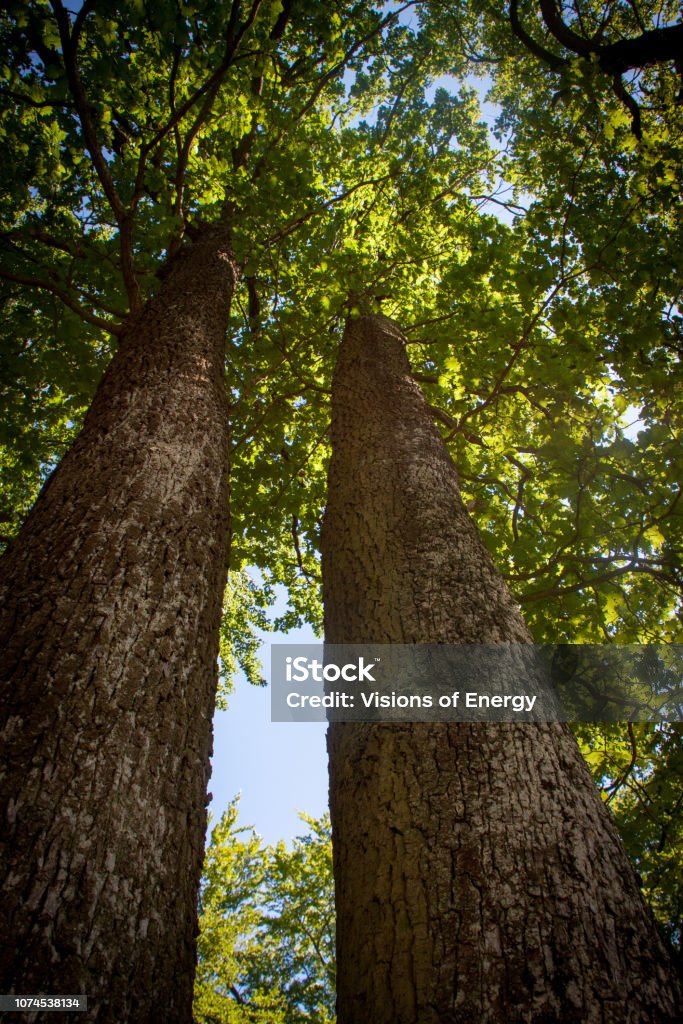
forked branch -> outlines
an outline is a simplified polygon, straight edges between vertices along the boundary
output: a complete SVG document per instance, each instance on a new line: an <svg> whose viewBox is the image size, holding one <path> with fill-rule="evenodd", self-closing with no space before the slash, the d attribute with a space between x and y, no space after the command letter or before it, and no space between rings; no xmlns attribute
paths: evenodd
<svg viewBox="0 0 683 1024"><path fill-rule="evenodd" d="M627 89L623 77L628 72L659 64L674 63L683 84L683 22L659 28L644 29L633 37L606 43L600 40L601 33L591 38L576 31L574 26L567 23L563 17L561 7L556 0L539 0L539 10L548 34L567 51L584 59L595 61L600 68L612 78L614 93L630 113L633 133L639 138L643 137L640 109L637 102ZM518 0L509 0L509 19L512 30L528 50L554 70L559 73L569 61L553 52L532 37L520 20Z"/></svg>

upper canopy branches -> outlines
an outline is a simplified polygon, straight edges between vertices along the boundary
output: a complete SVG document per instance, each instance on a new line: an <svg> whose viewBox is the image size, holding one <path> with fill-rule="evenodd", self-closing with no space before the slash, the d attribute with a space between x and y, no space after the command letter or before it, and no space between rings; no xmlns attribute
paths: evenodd
<svg viewBox="0 0 683 1024"><path fill-rule="evenodd" d="M226 345L233 430L234 563L258 564L268 585L285 584L296 616L318 615L318 532L325 487L330 378L341 324L356 309L379 310L401 322L411 342L411 363L457 456L462 487L481 531L539 635L680 636L681 510L678 396L673 387L681 355L679 194L681 127L674 65L647 65L637 76L645 139L638 143L600 65L559 44L534 0L518 0L518 23L556 63L550 68L516 39L501 0L389 4L332 0L328 4L174 0L69 3L26 0L0 15L0 134L9 152L0 199L0 299L5 301L0 350L0 417L13 425L0 442L7 522L16 523L30 503L39 477L61 454L111 351L107 337L129 312L126 258L142 300L155 291L168 260L209 224L228 217L243 278L235 293ZM559 14L568 29L602 51L667 27L672 9L665 0L603 6L581 0ZM469 72L489 65L504 151L482 120ZM548 102L559 76L562 102ZM76 96L74 64L85 99Z"/></svg>
<svg viewBox="0 0 683 1024"><path fill-rule="evenodd" d="M87 0L75 11L61 0L14 3L0 18L0 134L11 138L18 161L7 176L6 202L0 210L3 256L1 276L16 285L52 294L91 324L118 330L111 309L136 311L156 285L154 277L162 260L172 257L197 224L236 215L268 179L268 173L287 152L290 166L299 160L292 148L307 148L306 132L323 130L319 113L347 95L342 77L368 60L413 0L386 12L375 2L334 0L324 8L278 0L222 0L209 4L120 1L114 6L102 0ZM110 263L106 290L91 285L92 258ZM280 221L284 205L299 198L272 189L274 221ZM68 249L78 249L78 257L66 260ZM49 233L57 244L42 244Z"/></svg>
<svg viewBox="0 0 683 1024"><path fill-rule="evenodd" d="M637 4L599 4L577 0L571 4L561 4L554 0L539 0L531 6L536 9L537 21L539 12L549 41L554 41L574 55L596 63L603 72L612 76L614 91L631 113L633 130L638 138L643 137L639 104L624 83L623 76L629 72L660 64L674 63L677 72L683 78L683 23L647 26L649 11L639 9ZM509 19L513 31L529 50L555 71L559 71L567 65L570 57L559 55L537 40L527 28L519 10L519 0L510 0Z"/></svg>

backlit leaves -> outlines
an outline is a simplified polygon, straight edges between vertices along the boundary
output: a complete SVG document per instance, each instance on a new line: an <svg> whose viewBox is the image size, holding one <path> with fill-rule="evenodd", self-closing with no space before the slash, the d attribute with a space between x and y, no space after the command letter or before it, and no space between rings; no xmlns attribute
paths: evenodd
<svg viewBox="0 0 683 1024"><path fill-rule="evenodd" d="M282 842L273 847L264 847L254 831L237 825L237 802L233 803L215 828L207 851L200 900L199 962L195 990L194 1015L199 1024L331 1024L334 1020L334 913L330 818L315 819L301 815L309 831L294 839L290 849Z"/></svg>

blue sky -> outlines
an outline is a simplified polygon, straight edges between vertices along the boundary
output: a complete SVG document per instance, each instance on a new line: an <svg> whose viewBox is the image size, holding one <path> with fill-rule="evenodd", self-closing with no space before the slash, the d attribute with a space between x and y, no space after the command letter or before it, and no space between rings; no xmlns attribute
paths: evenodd
<svg viewBox="0 0 683 1024"><path fill-rule="evenodd" d="M252 686L241 676L229 700L229 710L217 712L214 722L214 742L213 771L209 789L213 796L209 810L215 821L239 792L241 825L252 825L268 844L304 833L308 830L298 816L299 810L319 817L328 807L327 759L325 743L326 723L272 723L270 717L270 688ZM270 635L260 652L266 678L270 675L270 643L319 643L310 628Z"/></svg>

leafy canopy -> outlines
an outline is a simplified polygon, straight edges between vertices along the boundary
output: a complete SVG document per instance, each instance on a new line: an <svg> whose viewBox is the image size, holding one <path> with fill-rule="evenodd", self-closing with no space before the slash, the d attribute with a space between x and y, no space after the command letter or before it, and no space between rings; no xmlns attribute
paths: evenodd
<svg viewBox="0 0 683 1024"><path fill-rule="evenodd" d="M283 842L265 848L253 830L237 824L238 801L234 801L215 827L207 850L200 899L199 963L195 990L194 1016L199 1024L307 1024L330 1024L334 1019L334 909L330 817L315 819L301 815L309 831L294 839L290 849Z"/></svg>
<svg viewBox="0 0 683 1024"><path fill-rule="evenodd" d="M267 606L278 584L287 587L291 609L279 625L320 621L317 545L325 482L330 379L340 327L349 312L376 308L400 321L409 334L412 364L453 449L472 514L540 640L675 640L680 634L680 317L678 297L681 114L673 64L658 64L636 71L642 139L634 136L629 112L597 60L561 48L532 2L515 9L527 32L557 54L560 66L543 60L513 32L508 12L494 3L406 5L253 3L85 3L73 14L59 1L11 5L0 22L4 53L1 130L17 151L0 206L5 337L3 404L7 535L13 530L83 413L123 316L156 288L165 263L209 221L229 220L243 273L226 350L233 419L234 572L257 565L265 584L250 593ZM602 31L606 42L672 18L663 1L614 11L584 3L565 18ZM495 137L481 120L472 75L486 69L499 112ZM246 668L256 678L250 614L230 614ZM235 575L232 609L247 593Z"/></svg>

